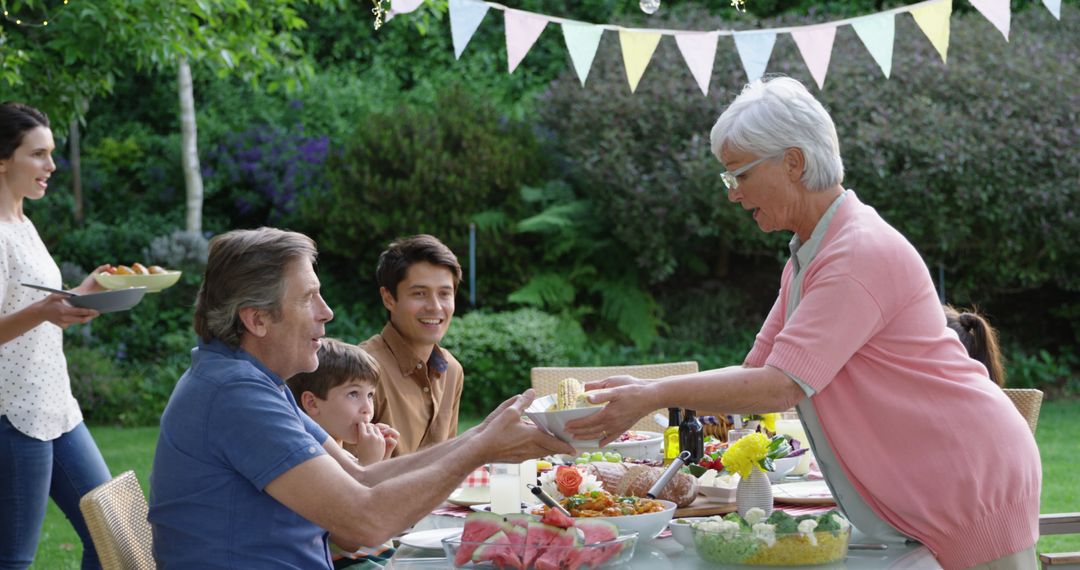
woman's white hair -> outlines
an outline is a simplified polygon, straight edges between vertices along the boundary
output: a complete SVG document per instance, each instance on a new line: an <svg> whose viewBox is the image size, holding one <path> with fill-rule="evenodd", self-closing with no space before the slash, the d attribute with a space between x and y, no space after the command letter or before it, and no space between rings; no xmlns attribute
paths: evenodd
<svg viewBox="0 0 1080 570"><path fill-rule="evenodd" d="M829 114L798 80L782 76L756 80L746 86L740 94L721 115L711 130L711 151L720 160L722 147L727 144L730 148L763 157L778 154L788 148L801 148L805 158L805 170L801 181L808 190L823 190L841 183L843 179L843 167L835 126Z"/></svg>

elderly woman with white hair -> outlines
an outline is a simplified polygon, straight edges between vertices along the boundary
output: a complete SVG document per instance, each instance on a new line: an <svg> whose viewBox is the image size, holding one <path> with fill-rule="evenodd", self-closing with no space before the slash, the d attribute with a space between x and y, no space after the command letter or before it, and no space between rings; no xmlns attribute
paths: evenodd
<svg viewBox="0 0 1080 570"><path fill-rule="evenodd" d="M1019 412L989 377L985 367L969 357L954 332L949 329L927 268L916 249L851 190L845 190L838 139L831 116L798 81L781 77L752 82L721 115L711 132L712 151L727 170L721 175L729 200L750 211L761 231L792 231L790 259L783 271L779 295L742 365L648 382L622 375L588 385L593 403L607 402L604 411L566 426L579 438L611 441L641 417L658 408L722 409L735 413L764 413L797 408L818 462L840 507L859 531L877 540L914 540L927 545L943 568L1036 568L1041 468L1036 442Z"/></svg>

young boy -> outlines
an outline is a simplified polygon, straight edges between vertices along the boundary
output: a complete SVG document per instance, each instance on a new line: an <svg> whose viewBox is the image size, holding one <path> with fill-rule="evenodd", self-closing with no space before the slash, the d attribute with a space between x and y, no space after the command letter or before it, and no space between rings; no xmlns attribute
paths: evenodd
<svg viewBox="0 0 1080 570"><path fill-rule="evenodd" d="M390 457L397 442L398 433L385 424L372 424L375 390L379 380L379 368L374 359L359 347L330 338L323 338L318 353L319 366L314 372L298 374L286 381L298 405L339 444L349 443L359 463L365 466ZM377 547L347 551L330 543L335 569L348 567L355 570L380 568L395 552L390 543Z"/></svg>

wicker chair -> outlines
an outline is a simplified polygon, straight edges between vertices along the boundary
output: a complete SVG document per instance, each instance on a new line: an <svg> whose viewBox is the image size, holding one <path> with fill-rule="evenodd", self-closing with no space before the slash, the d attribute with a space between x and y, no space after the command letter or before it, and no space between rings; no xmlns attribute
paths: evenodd
<svg viewBox="0 0 1080 570"><path fill-rule="evenodd" d="M1009 389L1007 388L1003 390L1020 412L1028 424L1033 435L1035 433L1043 399L1043 392L1036 389Z"/></svg>
<svg viewBox="0 0 1080 570"><path fill-rule="evenodd" d="M153 570L156 566L152 552L152 531L147 519L148 505L140 485L133 471L127 471L97 487L81 498L80 509L85 519L104 570Z"/></svg>
<svg viewBox="0 0 1080 570"><path fill-rule="evenodd" d="M694 361L641 365L594 367L539 367L531 369L531 383L538 397L556 392L559 382L568 377L576 378L584 383L603 379L616 375L629 375L644 379L657 379L668 376L694 373L698 372L698 364ZM657 410L640 419L631 429L642 431L662 432L664 428L652 418L656 412L667 414L664 410Z"/></svg>

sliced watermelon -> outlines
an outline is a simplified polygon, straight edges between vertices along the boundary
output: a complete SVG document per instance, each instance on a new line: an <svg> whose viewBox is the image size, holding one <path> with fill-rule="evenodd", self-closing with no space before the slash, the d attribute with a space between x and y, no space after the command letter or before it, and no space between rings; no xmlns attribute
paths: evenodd
<svg viewBox="0 0 1080 570"><path fill-rule="evenodd" d="M515 556L519 559L523 559L526 547L526 540L528 532L528 524L532 519L530 515L518 514L511 514L505 516L502 526L512 546Z"/></svg>
<svg viewBox="0 0 1080 570"><path fill-rule="evenodd" d="M538 558L543 552L543 548L549 544L561 531L559 528L533 521L529 523L524 554L522 558L522 562L526 568L532 567Z"/></svg>
<svg viewBox="0 0 1080 570"><path fill-rule="evenodd" d="M487 539L473 552L472 561L476 563L491 562L498 568L512 568L518 570L525 570L521 561L514 552L510 539L505 532L499 531Z"/></svg>
<svg viewBox="0 0 1080 570"><path fill-rule="evenodd" d="M557 509L549 509L541 519L541 523L552 525L564 529L572 527L575 521Z"/></svg>
<svg viewBox="0 0 1080 570"><path fill-rule="evenodd" d="M575 529L558 529L551 531L556 534L548 544L542 548L542 552L535 562L534 570L559 570L565 567L565 562L568 554L574 548L581 546L582 542Z"/></svg>
<svg viewBox="0 0 1080 570"><path fill-rule="evenodd" d="M455 557L455 566L462 566L469 562L479 543L483 542L502 529L504 520L502 516L488 512L472 512L466 518L461 539L462 544Z"/></svg>
<svg viewBox="0 0 1080 570"><path fill-rule="evenodd" d="M583 548L575 551L567 556L566 567L570 570L576 570L580 567L587 564L590 568L595 569L614 557L623 549L621 543L602 547ZM589 545L616 540L619 535L618 526L608 521L592 519L575 519L575 527L584 533L584 544Z"/></svg>

